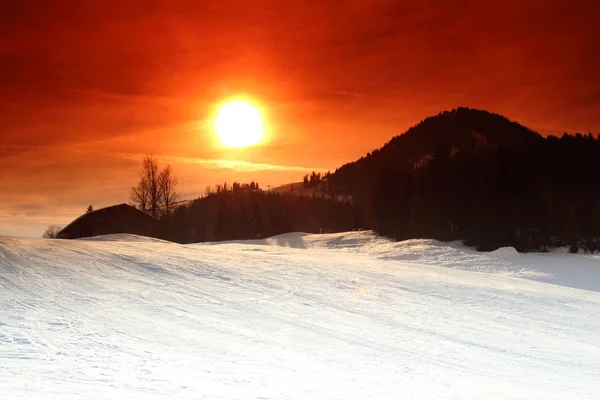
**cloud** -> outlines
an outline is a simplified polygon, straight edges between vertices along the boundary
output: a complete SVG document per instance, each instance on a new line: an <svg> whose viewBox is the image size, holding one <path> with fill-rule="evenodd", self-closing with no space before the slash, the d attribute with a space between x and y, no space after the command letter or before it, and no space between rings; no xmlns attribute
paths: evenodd
<svg viewBox="0 0 600 400"><path fill-rule="evenodd" d="M295 166L260 163L246 161L219 159L207 159L199 158L166 156L168 157L162 157L167 161L176 162L184 164L194 164L201 165L209 169L228 169L236 171L252 172L265 171L276 171L299 172L324 171L328 168L322 168Z"/></svg>
<svg viewBox="0 0 600 400"><path fill-rule="evenodd" d="M136 181L141 161L145 154L134 152L106 152L95 149L93 145L72 147L56 146L33 146L27 149L19 147L8 149L9 157L0 157L0 170L3 177L3 187L0 193L0 234L38 236L49 223L64 225L81 214L90 203L96 208L129 201L130 188ZM193 199L203 192L206 185L227 181L260 181L264 186L281 184L301 179L301 175L313 170L322 171L326 169L300 166L226 159L216 159L159 154L155 156L161 165L168 163L172 164L180 181L178 189L187 199Z"/></svg>
<svg viewBox="0 0 600 400"><path fill-rule="evenodd" d="M183 164L190 165L199 165L208 169L227 169L235 171L249 172L272 171L299 172L323 171L329 169L324 167L311 167L265 163L240 160L222 159L215 159L195 157L187 157L165 154L158 154L153 156L161 163ZM106 152L89 149L84 150L82 148L79 152L125 160L130 163L139 163L148 154L127 152Z"/></svg>

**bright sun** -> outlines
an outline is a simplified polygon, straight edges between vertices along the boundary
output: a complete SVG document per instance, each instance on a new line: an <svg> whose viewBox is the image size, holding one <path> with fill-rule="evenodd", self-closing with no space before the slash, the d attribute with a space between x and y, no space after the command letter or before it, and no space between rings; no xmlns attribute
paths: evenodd
<svg viewBox="0 0 600 400"><path fill-rule="evenodd" d="M229 147L244 147L254 145L260 143L264 137L264 129L259 109L255 106L246 101L240 100L236 100L225 103L218 109L214 124L218 138L223 145Z"/></svg>

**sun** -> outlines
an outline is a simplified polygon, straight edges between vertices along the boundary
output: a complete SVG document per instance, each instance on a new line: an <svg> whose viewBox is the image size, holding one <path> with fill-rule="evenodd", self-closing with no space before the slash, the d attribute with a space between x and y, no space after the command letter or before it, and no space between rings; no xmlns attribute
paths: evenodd
<svg viewBox="0 0 600 400"><path fill-rule="evenodd" d="M264 137L264 129L260 111L257 107L244 100L232 100L219 107L214 122L214 126L219 140L225 147L237 148L255 145L263 141Z"/></svg>

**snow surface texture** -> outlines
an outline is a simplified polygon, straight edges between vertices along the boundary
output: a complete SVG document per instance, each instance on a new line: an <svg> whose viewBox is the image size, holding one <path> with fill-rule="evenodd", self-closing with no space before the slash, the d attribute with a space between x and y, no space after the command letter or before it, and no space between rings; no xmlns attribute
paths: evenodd
<svg viewBox="0 0 600 400"><path fill-rule="evenodd" d="M180 245L127 234L72 241L0 237L0 399L539 399L600 399L600 257L560 254L517 254L510 248L482 254L454 243L417 240L395 243L365 232L324 235L288 234L260 241Z"/></svg>

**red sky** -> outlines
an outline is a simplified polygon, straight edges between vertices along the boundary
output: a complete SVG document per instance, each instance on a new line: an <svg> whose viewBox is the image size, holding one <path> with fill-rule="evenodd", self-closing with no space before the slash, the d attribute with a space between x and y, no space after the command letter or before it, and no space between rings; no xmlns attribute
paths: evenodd
<svg viewBox="0 0 600 400"><path fill-rule="evenodd" d="M206 186L221 182L258 180L264 187L299 180L306 171L332 169L360 157L427 116L462 105L498 112L543 133L600 132L600 50L598 29L600 6L597 1L459 1L256 0L188 1L128 0L46 1L0 1L0 234L39 236L48 223L66 224L92 203L96 208L127 201L143 155L152 152L161 163L170 163L180 179L180 189L188 200L202 194ZM266 108L271 140L262 146L243 150L224 150L215 145L209 126L215 104L242 92Z"/></svg>

